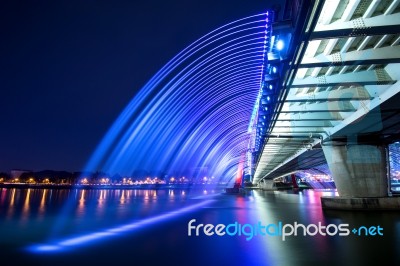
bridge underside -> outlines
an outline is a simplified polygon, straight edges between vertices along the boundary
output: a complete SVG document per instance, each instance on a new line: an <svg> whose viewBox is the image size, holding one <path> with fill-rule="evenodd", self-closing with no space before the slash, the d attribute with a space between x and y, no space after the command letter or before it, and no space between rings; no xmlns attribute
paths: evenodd
<svg viewBox="0 0 400 266"><path fill-rule="evenodd" d="M395 141L400 139L400 110L399 106L400 100L400 92L362 117L350 125L354 127L347 127L336 134L331 136L329 140L319 143L312 147L303 148L304 153L295 156L278 167L267 177L270 179L280 177L297 171L310 169L323 164L326 164L327 162L322 149L322 145L329 145L333 144L337 145L342 144L347 144L349 140L356 144L376 145L393 143ZM376 127L376 123L379 123L381 130L373 132L360 133L362 132L353 133L355 129L367 129ZM288 146L292 141L296 144L295 140L287 139L282 139ZM309 140L305 138L301 140L307 142Z"/></svg>
<svg viewBox="0 0 400 266"><path fill-rule="evenodd" d="M357 177L357 163L368 165L368 161L352 160L347 149L356 146L359 154L381 152L377 173L381 179L387 175L385 149L386 145L400 139L400 120L399 116L400 88L400 10L399 1L380 1L376 0L366 1L354 0L338 1L312 1L309 20L305 22L300 41L291 45L298 45L282 77L279 99L271 122L266 129L267 133L258 159L253 181L255 184L264 179L271 179L326 163L328 164L336 183L340 183L339 178L340 174L334 169L334 164L341 160L342 166L348 169L347 174ZM338 187L339 194L345 195L344 190ZM370 150L374 146L378 150Z"/></svg>

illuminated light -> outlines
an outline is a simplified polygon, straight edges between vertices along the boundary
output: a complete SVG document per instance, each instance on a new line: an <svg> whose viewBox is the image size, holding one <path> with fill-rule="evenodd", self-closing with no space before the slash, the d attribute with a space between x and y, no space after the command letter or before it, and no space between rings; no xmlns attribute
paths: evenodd
<svg viewBox="0 0 400 266"><path fill-rule="evenodd" d="M32 247L32 251L39 252L47 252L56 251L60 250L60 247L56 245L41 245L36 247L34 247L36 246Z"/></svg>
<svg viewBox="0 0 400 266"><path fill-rule="evenodd" d="M253 126L255 123L255 119L257 115L259 109L259 105L261 101L262 91L263 87L263 83L261 81L258 95L256 99L256 102L254 106L250 121L248 128L248 133L251 133L252 131ZM265 30L264 40L264 44L268 43L267 42L268 36L268 32L269 31ZM264 62L263 62L262 69L260 74L261 78L262 81L263 79L264 72L263 70L264 66ZM264 45L263 56L263 61L264 61L266 45ZM269 22L269 20L267 16L266 21L267 22ZM268 28L268 24L267 23L266 28ZM268 16L268 12L265 14Z"/></svg>
<svg viewBox="0 0 400 266"><path fill-rule="evenodd" d="M272 68L273 73L276 73L277 72L277 68L275 67Z"/></svg>
<svg viewBox="0 0 400 266"><path fill-rule="evenodd" d="M271 38L271 42L269 43L274 44L275 42L275 36L274 34ZM269 52L272 52L273 45L270 45L269 49L270 47Z"/></svg>
<svg viewBox="0 0 400 266"><path fill-rule="evenodd" d="M284 42L282 40L278 40L276 44L276 49L280 51L284 48Z"/></svg>
<svg viewBox="0 0 400 266"><path fill-rule="evenodd" d="M269 89L272 90L273 88L273 86L271 85L269 85Z"/></svg>
<svg viewBox="0 0 400 266"><path fill-rule="evenodd" d="M267 96L267 101L270 101L270 96Z"/></svg>
<svg viewBox="0 0 400 266"><path fill-rule="evenodd" d="M195 210L205 206L209 204L215 200L206 200L206 201L189 206L173 211L153 217L148 218L140 221L127 224L105 230L67 239L52 243L40 245L35 245L27 247L27 250L34 253L53 252L59 252L73 249L86 244L87 245L93 242L97 243L98 241L102 240L125 233L131 232L138 229L142 229L147 226L176 217Z"/></svg>

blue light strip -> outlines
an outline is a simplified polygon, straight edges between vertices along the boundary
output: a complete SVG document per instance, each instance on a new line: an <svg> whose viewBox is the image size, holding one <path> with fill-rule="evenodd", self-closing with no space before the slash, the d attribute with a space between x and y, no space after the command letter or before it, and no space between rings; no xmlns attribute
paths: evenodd
<svg viewBox="0 0 400 266"><path fill-rule="evenodd" d="M265 21L265 33L264 37L263 54L262 52L263 57L262 62L260 73L261 79L260 77L259 89L258 93L251 116L247 131L249 135L249 138L246 153L246 158L244 167L244 171L245 175L252 176L252 167L253 167L252 163L253 157L252 152L256 149L257 145L257 140L256 142L257 134L256 129L258 121L258 114L260 106L261 99L264 87L265 71L265 66L268 62L267 54L270 49L271 43L271 24L273 19L270 16L270 10L265 13L266 16Z"/></svg>
<svg viewBox="0 0 400 266"><path fill-rule="evenodd" d="M270 16L270 11L268 11L264 14L266 15L265 22L265 32L264 39L263 54L262 52L263 57L263 61L261 67L260 74L261 78L260 79L259 90L254 106L250 121L248 128L248 133L251 133L255 124L256 124L257 115L263 90L263 82L265 74L265 65L267 64L267 60L266 55L268 49L269 51L270 41L270 34L271 36L270 30L271 24L272 22Z"/></svg>
<svg viewBox="0 0 400 266"><path fill-rule="evenodd" d="M27 250L34 253L38 253L59 252L66 251L78 248L84 245L88 245L96 241L96 242L120 235L123 233L129 233L139 229L142 229L153 224L168 220L199 209L208 205L215 200L207 200L196 204L174 211L153 217L149 218L112 228L106 229L102 231L92 233L62 240L52 243L29 246Z"/></svg>

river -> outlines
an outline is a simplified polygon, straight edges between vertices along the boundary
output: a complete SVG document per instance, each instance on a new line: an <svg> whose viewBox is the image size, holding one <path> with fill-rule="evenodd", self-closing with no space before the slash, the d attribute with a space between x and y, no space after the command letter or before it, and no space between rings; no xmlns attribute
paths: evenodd
<svg viewBox="0 0 400 266"><path fill-rule="evenodd" d="M53 189L31 189L1 188L0 193L0 259L7 265L19 265L24 262L33 265L123 265L192 265L312 265L370 265L373 260L382 265L388 262L400 265L400 212L388 211L375 212L325 211L321 210L320 197L335 195L335 190L269 191L252 190L243 195L227 195L216 189L113 190ZM329 226L331 235L320 234L304 236L300 226L297 236L287 235L284 240L279 232L285 224L287 232L295 223L304 225ZM208 229L219 224L226 227L231 224L229 234L218 235L216 231L209 230L210 237L199 224L211 224ZM335 231L341 224L350 230L359 229L355 234L341 235ZM193 228L189 237L188 225L191 220ZM308 233L313 234L314 226Z"/></svg>

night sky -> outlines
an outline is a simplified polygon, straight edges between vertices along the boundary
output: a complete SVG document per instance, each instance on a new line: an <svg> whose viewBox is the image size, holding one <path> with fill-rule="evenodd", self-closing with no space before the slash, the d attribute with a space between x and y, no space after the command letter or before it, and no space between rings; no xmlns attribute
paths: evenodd
<svg viewBox="0 0 400 266"><path fill-rule="evenodd" d="M0 172L15 169L41 170L46 169L74 171L81 170L106 131L135 94L155 72L176 54L192 42L217 27L236 19L263 12L274 3L266 0L179 0L163 1L157 0L135 1L0 1L0 98L1 102L0 121Z"/></svg>

